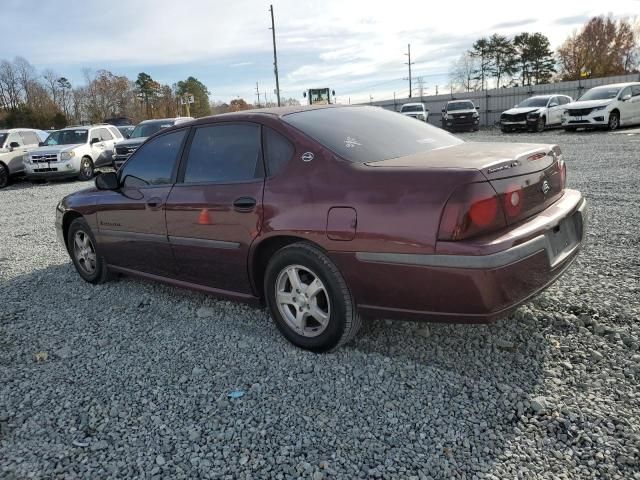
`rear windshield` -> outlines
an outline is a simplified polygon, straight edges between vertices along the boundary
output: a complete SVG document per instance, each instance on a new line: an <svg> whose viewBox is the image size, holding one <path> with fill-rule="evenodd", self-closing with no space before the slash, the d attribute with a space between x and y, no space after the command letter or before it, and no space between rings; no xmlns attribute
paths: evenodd
<svg viewBox="0 0 640 480"><path fill-rule="evenodd" d="M283 116L283 120L297 128L343 158L356 163L372 162L405 156L463 143L460 139L442 130L404 115L376 107L362 106L329 108L299 112Z"/></svg>

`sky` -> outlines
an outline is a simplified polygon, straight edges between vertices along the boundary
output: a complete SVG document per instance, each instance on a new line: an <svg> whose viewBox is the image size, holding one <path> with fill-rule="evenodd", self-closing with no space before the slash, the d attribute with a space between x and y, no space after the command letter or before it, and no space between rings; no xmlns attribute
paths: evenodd
<svg viewBox="0 0 640 480"><path fill-rule="evenodd" d="M640 0L537 0L533 2L458 0L454 2L351 0L272 0L274 6L281 95L303 101L302 92L309 88L328 87L335 91L339 103L354 103L406 96L408 92L406 45L411 44L413 78L422 77L428 94L434 94L437 85L441 93L448 82L449 66L478 38L496 33L510 36L524 31L541 32L548 36L554 49L593 15L610 14L616 17L633 17L640 14ZM257 101L256 81L261 93L260 100L275 101L269 0L109 0L1 0L2 38L0 60L23 56L39 70L52 69L76 85L84 84L84 70L106 69L134 80L139 72L146 72L159 82L170 84L194 75L209 88L212 101L227 101L240 97L252 103Z"/></svg>

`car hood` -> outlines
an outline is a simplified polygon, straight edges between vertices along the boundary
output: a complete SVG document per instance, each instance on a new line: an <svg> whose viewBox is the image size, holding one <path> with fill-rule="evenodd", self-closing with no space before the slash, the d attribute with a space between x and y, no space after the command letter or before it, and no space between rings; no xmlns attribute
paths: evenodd
<svg viewBox="0 0 640 480"><path fill-rule="evenodd" d="M434 168L474 169L481 172L490 180L521 175L542 170L548 167L555 161L555 157L549 154L552 150L559 154L559 149L551 144L504 143L466 142L460 144L402 157L367 163L368 167L409 168L417 169ZM534 160L529 158L536 153L544 154Z"/></svg>
<svg viewBox="0 0 640 480"><path fill-rule="evenodd" d="M530 113L538 110L545 107L515 107L513 108L505 111L502 113L511 115L518 114Z"/></svg>
<svg viewBox="0 0 640 480"><path fill-rule="evenodd" d="M137 147L141 145L148 137L135 137L137 138L126 139L122 141L117 142L116 146L129 147Z"/></svg>
<svg viewBox="0 0 640 480"><path fill-rule="evenodd" d="M44 154L48 153L55 154L66 151L70 151L76 148L85 145L83 144L73 144L69 145L58 145L46 146L38 147L30 151L31 154L35 153L40 154Z"/></svg>
<svg viewBox="0 0 640 480"><path fill-rule="evenodd" d="M601 106L606 106L610 104L613 100L589 100L587 101L576 101L565 105L565 108L570 109L574 109L593 108Z"/></svg>

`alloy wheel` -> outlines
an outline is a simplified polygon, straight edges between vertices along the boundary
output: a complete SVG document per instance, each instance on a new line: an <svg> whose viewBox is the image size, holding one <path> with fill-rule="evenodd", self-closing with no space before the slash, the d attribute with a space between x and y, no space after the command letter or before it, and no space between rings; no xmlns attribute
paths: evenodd
<svg viewBox="0 0 640 480"><path fill-rule="evenodd" d="M617 115L614 113L610 115L609 122L609 129L611 130L615 130L618 128L619 124L619 120L618 115Z"/></svg>
<svg viewBox="0 0 640 480"><path fill-rule="evenodd" d="M309 269L300 265L291 265L284 268L277 277L275 293L275 299L279 312L290 327L298 334L305 337L315 337L323 333L328 325L331 312L331 306L327 290L321 279Z"/></svg>
<svg viewBox="0 0 640 480"><path fill-rule="evenodd" d="M97 259L94 246L88 234L81 230L75 232L73 248L74 254L78 264L86 273L91 275L95 272L97 265Z"/></svg>

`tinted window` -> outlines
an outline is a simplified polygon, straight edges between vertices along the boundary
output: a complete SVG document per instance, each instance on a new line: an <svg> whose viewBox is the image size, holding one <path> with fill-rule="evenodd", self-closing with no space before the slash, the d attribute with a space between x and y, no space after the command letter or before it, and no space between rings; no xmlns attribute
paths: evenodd
<svg viewBox="0 0 640 480"><path fill-rule="evenodd" d="M201 127L196 130L188 155L184 177L184 183L213 182L229 182L250 180L262 176L262 163L260 159L260 126L252 124L235 124L233 125L220 125Z"/></svg>
<svg viewBox="0 0 640 480"><path fill-rule="evenodd" d="M546 107L548 102L549 102L549 97L532 97L530 98L525 100L518 104L517 107Z"/></svg>
<svg viewBox="0 0 640 480"><path fill-rule="evenodd" d="M26 145L38 145L40 141L37 135L33 132L25 131L27 132L20 132L23 142Z"/></svg>
<svg viewBox="0 0 640 480"><path fill-rule="evenodd" d="M171 183L172 173L177 160L186 130L180 130L153 139L142 146L134 153L121 170L120 178L126 187L141 187L149 185L159 185Z"/></svg>
<svg viewBox="0 0 640 480"><path fill-rule="evenodd" d="M451 102L447 104L446 110L449 111L464 110L472 109L476 108L473 102L467 101L463 101L465 102Z"/></svg>
<svg viewBox="0 0 640 480"><path fill-rule="evenodd" d="M463 143L460 139L442 130L423 122L418 122L407 116L375 107L359 107L353 106L303 111L283 116L283 120L302 131L345 159L360 163L390 159Z"/></svg>
<svg viewBox="0 0 640 480"><path fill-rule="evenodd" d="M113 135L105 128L96 129L98 130L93 133L94 138L96 135L102 141L108 141L113 140Z"/></svg>
<svg viewBox="0 0 640 480"><path fill-rule="evenodd" d="M294 152L294 147L292 143L282 135L269 128L264 127L264 141L265 161L268 175L271 176L276 174L291 158Z"/></svg>

